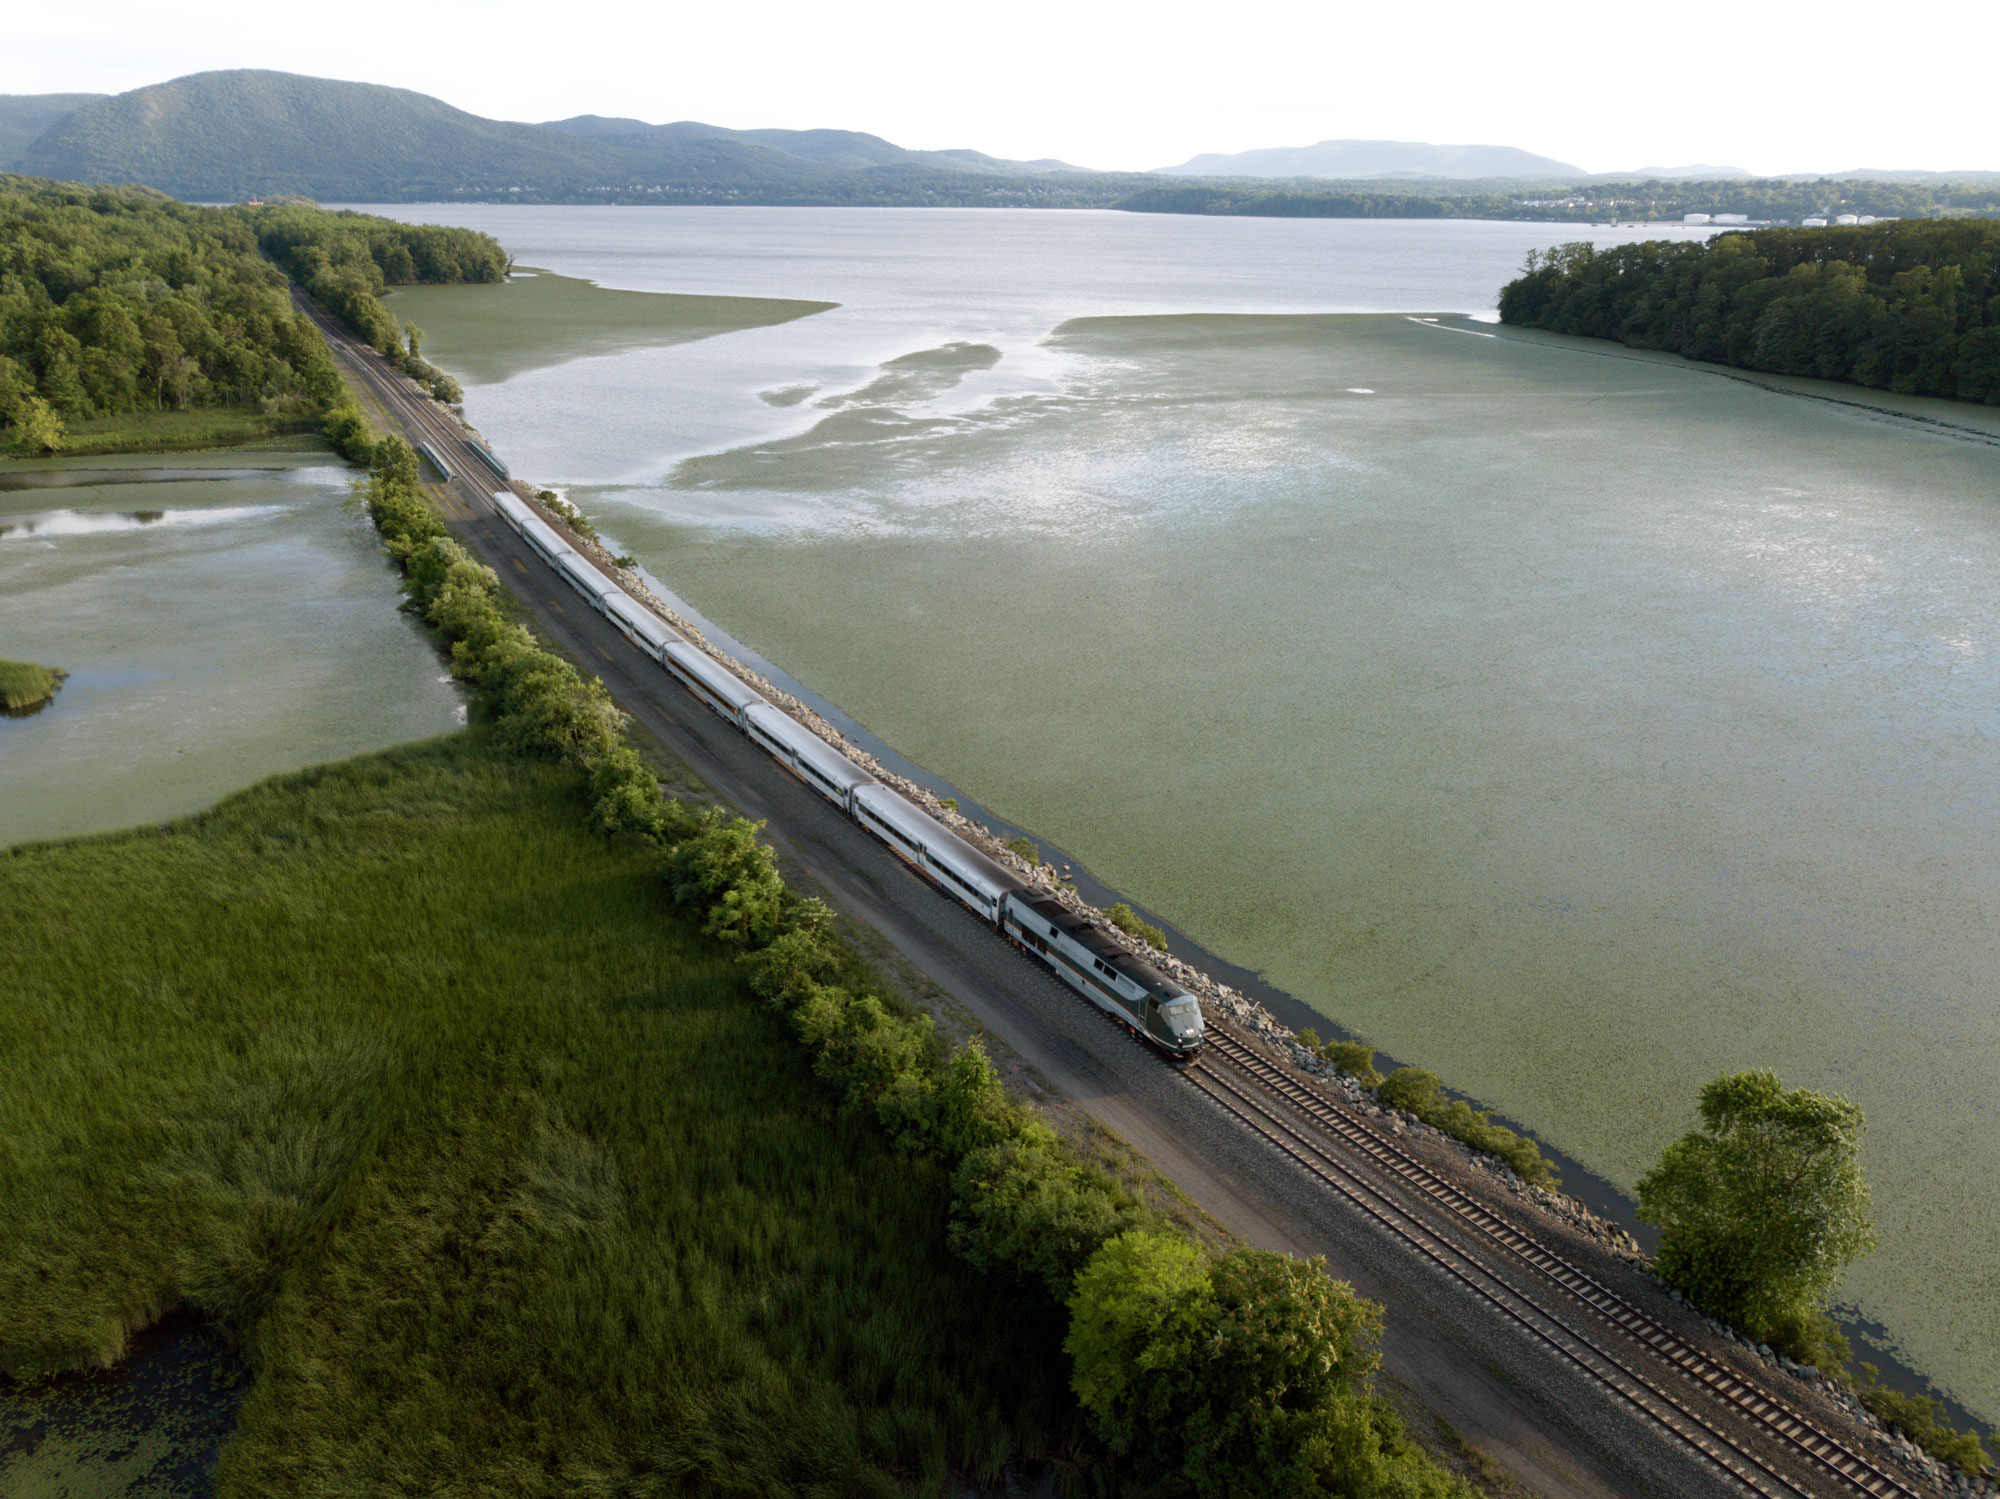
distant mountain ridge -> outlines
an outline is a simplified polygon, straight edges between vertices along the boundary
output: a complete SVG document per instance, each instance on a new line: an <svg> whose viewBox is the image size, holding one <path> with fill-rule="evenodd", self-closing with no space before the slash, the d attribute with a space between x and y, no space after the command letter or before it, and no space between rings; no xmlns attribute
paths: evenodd
<svg viewBox="0 0 2000 1499"><path fill-rule="evenodd" d="M1200 157L1157 173L1093 172L1056 160L1010 161L970 149L914 151L872 134L843 130L731 129L688 120L662 124L592 114L536 124L486 119L411 90L265 71L237 70L196 74L114 96L70 94L0 96L0 170L85 183L139 183L185 199L220 202L295 193L323 201L387 201L1131 208L1157 212L1248 213L1332 217L1539 217L1581 221L1640 212L1742 212L1750 198L1766 213L1803 213L1766 187L1816 178L1754 179L1738 168L1697 166L1595 174L1511 147L1330 140L1313 146ZM1872 172L1847 174L1850 179L1912 184L1910 193L1869 192L1846 208L1878 214L1993 211L1965 186L2000 183L2000 173ZM1640 190L1648 177L1687 191Z"/></svg>
<svg viewBox="0 0 2000 1499"><path fill-rule="evenodd" d="M1175 166L1155 169L1155 175L1362 180L1384 177L1505 178L1517 179L1580 178L1587 175L1579 167L1508 146L1438 144L1381 140L1326 140L1307 146L1258 149L1231 154L1201 154Z"/></svg>
<svg viewBox="0 0 2000 1499"><path fill-rule="evenodd" d="M0 167L63 180L141 183L187 199L232 200L294 192L325 201L521 196L542 201L615 192L657 192L661 201L842 201L857 174L887 175L920 200L926 178L1027 178L1080 171L1059 162L1011 163L975 151L919 152L864 133L834 130L733 130L687 121L661 125L590 115L542 124L488 120L411 90L256 70L200 73L113 96L79 96L68 109L54 105L61 96L0 96L0 133L13 121L16 138L39 118L44 127L9 157L0 134Z"/></svg>

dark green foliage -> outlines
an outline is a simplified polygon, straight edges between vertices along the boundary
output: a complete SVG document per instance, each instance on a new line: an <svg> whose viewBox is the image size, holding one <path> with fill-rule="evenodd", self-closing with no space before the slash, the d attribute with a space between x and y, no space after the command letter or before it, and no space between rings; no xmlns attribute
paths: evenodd
<svg viewBox="0 0 2000 1499"><path fill-rule="evenodd" d="M1033 867L1039 867L1041 862L1040 852L1036 844L1030 839L1024 836L1018 836L1009 841L1007 847Z"/></svg>
<svg viewBox="0 0 2000 1499"><path fill-rule="evenodd" d="M349 396L343 395L327 410L323 422L323 431L334 450L349 461L365 465L372 464L375 442L373 431L359 405Z"/></svg>
<svg viewBox="0 0 2000 1499"><path fill-rule="evenodd" d="M1833 1332L1823 1307L1843 1269L1873 1246L1867 1191L1857 1159L1864 1124L1860 1109L1843 1098L1803 1089L1787 1090L1769 1070L1721 1075L1703 1089L1699 1105L1704 1128L1672 1144L1638 1184L1639 1216L1662 1229L1655 1270L1710 1314L1804 1362L1828 1364Z"/></svg>
<svg viewBox="0 0 2000 1499"><path fill-rule="evenodd" d="M399 328L375 295L389 280L497 280L505 273L505 253L486 235L302 208L208 209L170 201L140 188L98 188L0 175L0 424L12 445L35 453L61 449L66 426L132 413L230 407L261 415L263 431L299 428L321 418L338 451L359 461L367 459L366 423L350 402L318 330L292 307L283 276L265 257L277 258L324 303L448 402L462 399L455 380L402 349Z"/></svg>
<svg viewBox="0 0 2000 1499"><path fill-rule="evenodd" d="M662 873L678 902L706 907L704 930L723 941L747 947L763 947L779 934L784 889L768 846L756 841L763 824L729 816L717 807L705 813L695 831L670 852Z"/></svg>
<svg viewBox="0 0 2000 1499"><path fill-rule="evenodd" d="M1066 1348L1075 1362L1076 1392L1110 1446L1166 1493L1200 1495L1448 1496L1471 1493L1409 1446L1396 1419L1372 1395L1381 1313L1326 1274L1324 1264L1241 1247L1212 1257L1177 1236L1133 1230L1108 1241L1077 1278Z"/></svg>
<svg viewBox="0 0 2000 1499"><path fill-rule="evenodd" d="M1892 222L1853 228L1776 229L1723 236L1708 244L1649 242L1600 250L1584 242L1530 256L1523 274L1501 292L1501 316L1509 323L1607 339L1757 370L1846 381L1891 391L2000 404L2000 221L1970 220Z"/></svg>
<svg viewBox="0 0 2000 1499"><path fill-rule="evenodd" d="M1136 915L1127 903L1119 902L1107 910L1105 914L1112 925L1125 934L1143 942L1155 949L1164 950L1166 946L1165 936L1161 929L1144 921Z"/></svg>
<svg viewBox="0 0 2000 1499"><path fill-rule="evenodd" d="M62 424L139 411L228 405L256 407L275 415L317 413L339 393L339 383L320 335L292 307L281 276L262 258L248 226L234 214L170 202L138 189L98 189L0 176L0 421L38 450L56 446Z"/></svg>
<svg viewBox="0 0 2000 1499"><path fill-rule="evenodd" d="M1959 1432L1949 1423L1943 1403L1926 1396L1905 1394L1875 1382L1877 1372L1873 1365L1861 1364L1860 1399L1875 1416L1898 1429L1926 1451L1970 1475L1981 1475L1990 1468L1987 1452L1974 1431Z"/></svg>
<svg viewBox="0 0 2000 1499"><path fill-rule="evenodd" d="M67 673L63 669L46 667L31 663L0 659L0 711L20 712L39 707L53 697Z"/></svg>
<svg viewBox="0 0 2000 1499"><path fill-rule="evenodd" d="M940 1163L889 1149L869 1118L847 1118L729 954L661 902L648 849L595 837L581 824L582 774L501 754L484 737L463 735L271 781L180 825L0 854L0 894L11 973L0 1004L0 1367L21 1373L111 1361L133 1331L179 1303L221 1318L244 1345L257 1378L216 1481L222 1499L279 1494L883 1494L997 1483L1003 1462L1056 1455L1074 1438L1058 1307L1028 1304L951 1254L945 1236L951 1181Z"/></svg>
<svg viewBox="0 0 2000 1499"><path fill-rule="evenodd" d="M658 779L635 749L621 744L602 757L592 771L590 825L607 836L634 835L657 838L673 830L680 833L686 829L669 812L683 815L678 804L664 801Z"/></svg>
<svg viewBox="0 0 2000 1499"><path fill-rule="evenodd" d="M1054 1300L1066 1299L1080 1270L1104 1241L1126 1230L1157 1225L1157 1216L1104 1172L1081 1161L1046 1125L1030 1120L1011 1137L963 1155L956 1172L956 1204L950 1240L957 1251L980 1267L1040 1282Z"/></svg>
<svg viewBox="0 0 2000 1499"><path fill-rule="evenodd" d="M1505 1161L1521 1180L1553 1189L1560 1184L1550 1164L1535 1145L1504 1126L1491 1123L1489 1112L1476 1110L1463 1099L1446 1100L1435 1073L1404 1066L1380 1081L1375 1090L1383 1103L1402 1110L1467 1145ZM1372 1051L1364 1063L1372 1070Z"/></svg>

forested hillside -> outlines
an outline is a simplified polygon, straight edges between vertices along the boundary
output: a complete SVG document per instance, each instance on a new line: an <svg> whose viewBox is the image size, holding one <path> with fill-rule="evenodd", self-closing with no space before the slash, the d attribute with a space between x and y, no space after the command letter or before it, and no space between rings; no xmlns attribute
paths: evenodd
<svg viewBox="0 0 2000 1499"><path fill-rule="evenodd" d="M70 94L0 95L0 173L17 170L30 146L51 127L80 108L106 96L71 92Z"/></svg>
<svg viewBox="0 0 2000 1499"><path fill-rule="evenodd" d="M1503 289L1499 312L1506 323L1602 338L1751 369L1845 381L1902 393L2000 403L2000 221L1956 220L1817 229L1775 229L1723 236L1704 244L1649 242L1601 250L1582 242L1531 255L1523 275Z"/></svg>
<svg viewBox="0 0 2000 1499"><path fill-rule="evenodd" d="M1009 161L971 150L914 151L874 135L846 130L729 129L688 120L663 124L588 114L542 124L486 119L414 91L262 70L222 70L191 75L112 96L0 96L0 165L65 180L144 183L187 200L231 202L286 193L346 202L428 201L1111 208L1157 213L1305 217L1456 217L1591 222L1672 219L1691 212L1747 214L1753 220L1787 221L1846 213L1905 217L2000 213L2000 179L1981 173L1967 181L1860 179L1673 181L1592 180L1545 158L1481 148L1480 168L1533 175L1467 178L1193 177L1081 170L1053 160ZM1295 161L1300 170L1337 168L1334 156ZM1450 152L1461 148L1409 146L1402 153Z"/></svg>
<svg viewBox="0 0 2000 1499"><path fill-rule="evenodd" d="M286 192L335 201L487 200L805 203L979 201L992 194L1010 203L1061 190L1038 166L997 161L972 153L912 152L874 136L849 131L734 131L692 122L664 124L590 116L541 124L486 119L409 90L257 70L230 70L193 75L85 104L53 124L23 154L24 169L64 180L143 182L184 198L230 201Z"/></svg>
<svg viewBox="0 0 2000 1499"><path fill-rule="evenodd" d="M0 175L0 424L13 446L39 452L60 448L68 425L132 413L242 406L272 418L314 419L341 399L341 387L319 333L293 309L277 260L387 353L401 347L401 331L373 295L392 283L499 279L506 256L486 235L304 209L222 210L180 204L146 189L95 188Z"/></svg>

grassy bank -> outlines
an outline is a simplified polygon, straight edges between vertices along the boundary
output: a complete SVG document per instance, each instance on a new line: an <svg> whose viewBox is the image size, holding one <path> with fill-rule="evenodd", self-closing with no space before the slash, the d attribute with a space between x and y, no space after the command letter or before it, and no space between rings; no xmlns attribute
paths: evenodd
<svg viewBox="0 0 2000 1499"><path fill-rule="evenodd" d="M255 404L246 405L135 412L72 423L63 434L61 453L68 457L129 453L190 451L234 446L281 434L316 432L320 424L317 417L267 413Z"/></svg>
<svg viewBox="0 0 2000 1499"><path fill-rule="evenodd" d="M67 672L26 662L0 660L0 709L10 713L20 713L39 708L54 696Z"/></svg>
<svg viewBox="0 0 2000 1499"><path fill-rule="evenodd" d="M778 1016L745 993L737 965L664 900L651 853L586 832L581 774L496 753L482 738L461 736L271 781L171 829L20 849L0 858L0 910L11 975L0 997L10 1044L0 1069L0 1359L20 1372L114 1359L132 1331L182 1301L220 1316L244 1341L258 1378L218 1480L224 1495L458 1489L535 1493L680 1490L884 1492L1052 1448L1070 1417L1057 1319L1008 1304L945 1245L949 1185L938 1165L888 1149L873 1121L843 1114Z"/></svg>

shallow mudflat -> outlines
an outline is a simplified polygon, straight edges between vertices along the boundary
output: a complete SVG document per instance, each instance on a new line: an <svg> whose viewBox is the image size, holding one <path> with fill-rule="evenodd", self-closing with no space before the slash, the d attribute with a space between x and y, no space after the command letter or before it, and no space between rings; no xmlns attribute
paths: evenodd
<svg viewBox="0 0 2000 1499"><path fill-rule="evenodd" d="M2000 1307L1981 1291L2000 1255L2000 1131L1981 1102L2000 1044L1988 978L2000 956L1999 808L1989 793L2000 727L2000 474L1992 447L1687 370L1399 319L1180 317L1072 322L1051 343L1074 361L1064 388L964 410L843 402L797 435L682 463L666 490L604 492L593 502L604 524L695 603L913 757L1083 858L1104 878L1400 1057L1434 1068L1628 1186L1688 1118L1698 1086L1721 1069L1762 1064L1864 1103L1884 1246L1847 1288L1926 1367L1991 1404Z"/></svg>
<svg viewBox="0 0 2000 1499"><path fill-rule="evenodd" d="M602 288L587 280L523 268L500 285L417 286L396 290L387 301L394 314L428 333L424 347L432 360L445 362L464 382L486 384L582 358L697 341L722 334L780 324L829 310L833 303L800 300L654 293Z"/></svg>
<svg viewBox="0 0 2000 1499"><path fill-rule="evenodd" d="M457 721L459 701L434 650L397 607L396 581L365 518L344 510L351 471L320 453L227 453L0 464L0 638L8 655L63 666L71 673L52 702L31 717L0 719L0 844L110 829L191 812L246 782L280 770L446 730Z"/></svg>

